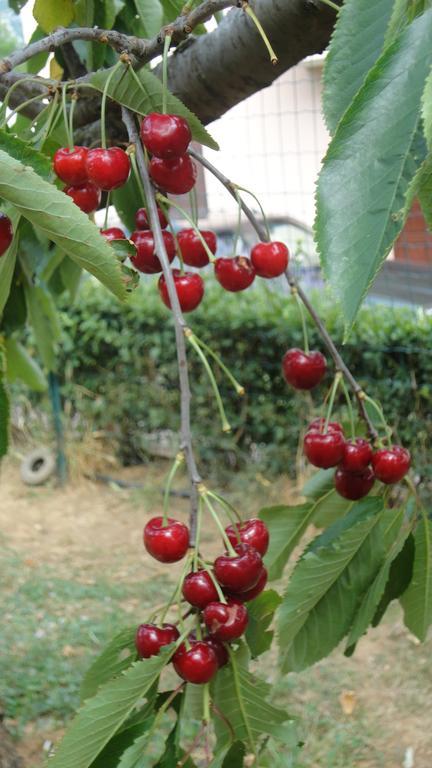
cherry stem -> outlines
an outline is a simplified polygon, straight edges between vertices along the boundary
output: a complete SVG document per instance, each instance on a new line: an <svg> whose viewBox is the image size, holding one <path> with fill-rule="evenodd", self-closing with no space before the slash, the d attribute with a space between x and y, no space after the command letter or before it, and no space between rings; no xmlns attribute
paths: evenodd
<svg viewBox="0 0 432 768"><path fill-rule="evenodd" d="M138 171L135 153L133 150L129 155L133 172L139 188L142 200L144 207L146 206L146 201L143 187L141 181L140 175Z"/></svg>
<svg viewBox="0 0 432 768"><path fill-rule="evenodd" d="M34 137L32 143L42 151L43 146L51 131L54 130L56 124L62 113L62 110L57 110L58 102L58 93L57 90L49 108L49 114L46 123Z"/></svg>
<svg viewBox="0 0 432 768"><path fill-rule="evenodd" d="M227 603L227 600L211 568L207 565L206 561L199 557L199 562L207 573L208 573L217 592L219 599L219 601L225 604Z"/></svg>
<svg viewBox="0 0 432 768"><path fill-rule="evenodd" d="M233 256L235 256L237 252L237 249L240 236L241 226L242 209L241 198L236 188L235 193L237 201L238 206L238 210L237 223L234 241L233 246Z"/></svg>
<svg viewBox="0 0 432 768"><path fill-rule="evenodd" d="M182 215L191 225L191 226L197 234L210 260L214 260L214 255L203 237L199 229L193 220L185 210L179 205L170 199L166 197L160 193L156 195L158 202L161 201L167 205L174 208L179 211Z"/></svg>
<svg viewBox="0 0 432 768"><path fill-rule="evenodd" d="M337 370L331 390L328 405L327 412L324 425L324 433L327 433L328 427L329 422L332 414L336 393L340 382L342 378L342 373Z"/></svg>
<svg viewBox="0 0 432 768"><path fill-rule="evenodd" d="M260 210L263 221L266 231L268 241L271 241L271 235L268 220L263 207L259 199L255 193L247 188L236 184L232 186L234 186L237 190L240 190L248 194L254 199L258 206Z"/></svg>
<svg viewBox="0 0 432 768"><path fill-rule="evenodd" d="M168 73L168 52L170 47L172 36L170 33L165 34L163 53L162 72L162 113L165 114L167 113L167 97L168 91L167 87Z"/></svg>
<svg viewBox="0 0 432 768"><path fill-rule="evenodd" d="M340 6L339 6L331 0L321 0L321 2L331 8L337 12L341 11L340 10Z"/></svg>
<svg viewBox="0 0 432 768"><path fill-rule="evenodd" d="M2 128L6 121L6 113L12 93L19 87L26 83L35 83L43 86L43 84L38 78L32 77L28 77L20 79L11 85L6 94L0 109L0 113L2 116L2 122L1 126ZM48 97L50 92L48 86L44 86L47 90L46 94L41 93L34 99L39 98L40 101ZM25 105L23 104L19 104L19 109ZM27 104L31 99L24 103Z"/></svg>
<svg viewBox="0 0 432 768"><path fill-rule="evenodd" d="M69 119L67 109L67 83L64 83L62 87L62 104L64 124L68 145L69 149L73 149L73 145L70 133Z"/></svg>
<svg viewBox="0 0 432 768"><path fill-rule="evenodd" d="M193 570L198 571L199 550L201 533L202 515L202 497L200 496L198 503L197 519L196 528L196 535L194 545L194 555Z"/></svg>
<svg viewBox="0 0 432 768"><path fill-rule="evenodd" d="M167 478L165 486L163 502L163 524L164 528L167 525L168 515L169 500L170 492L175 475L178 469L184 460L184 456L182 452L178 452L176 456Z"/></svg>
<svg viewBox="0 0 432 768"><path fill-rule="evenodd" d="M242 519L240 515L236 509L220 495L213 491L207 491L207 493L210 497L215 499L225 510L230 520L233 524L242 523Z"/></svg>
<svg viewBox="0 0 432 768"><path fill-rule="evenodd" d="M304 343L304 349L306 354L310 353L309 352L309 343L307 327L304 309L303 305L299 297L297 289L295 287L291 287L291 292L295 299L299 312L301 320L302 328Z"/></svg>
<svg viewBox="0 0 432 768"><path fill-rule="evenodd" d="M18 115L20 111L30 104L36 102L34 101L40 100L40 96L36 96L29 99L25 101L20 104L13 110L10 113L5 119L3 124L5 127L14 115Z"/></svg>
<svg viewBox="0 0 432 768"><path fill-rule="evenodd" d="M202 640L202 634L200 621L199 614L197 613L195 614L196 628L196 639L198 640Z"/></svg>
<svg viewBox="0 0 432 768"><path fill-rule="evenodd" d="M208 724L210 721L210 688L208 683L204 685L203 698L203 717L204 723Z"/></svg>
<svg viewBox="0 0 432 768"><path fill-rule="evenodd" d="M178 240L177 234L174 226L168 211L165 205L161 201L160 204L161 209L168 220L169 228L173 238L175 246L176 254L180 264L180 273L183 275L185 271L184 266L184 261L183 257Z"/></svg>
<svg viewBox="0 0 432 768"><path fill-rule="evenodd" d="M270 59L272 64L275 65L278 63L278 58L272 47L268 38L259 20L247 1L248 0L244 0L242 4L242 8L251 19L255 25L269 53Z"/></svg>
<svg viewBox="0 0 432 768"><path fill-rule="evenodd" d="M237 554L234 549L222 525L218 515L216 511L210 501L207 493L203 493L203 498L215 522L223 540L227 550L231 557L237 557Z"/></svg>
<svg viewBox="0 0 432 768"><path fill-rule="evenodd" d="M77 101L77 96L75 92L71 97L71 100L69 116L69 132L71 144L72 149L74 146L74 114Z"/></svg>
<svg viewBox="0 0 432 768"><path fill-rule="evenodd" d="M386 433L386 437L390 442L392 438L392 431L388 424L386 420L382 409L379 404L368 395L364 392L363 397L364 401L370 404L378 415L380 419L382 425Z"/></svg>
<svg viewBox="0 0 432 768"><path fill-rule="evenodd" d="M108 190L106 198L105 213L103 229L106 229L108 224L109 211L110 203L111 192L109 191Z"/></svg>
<svg viewBox="0 0 432 768"><path fill-rule="evenodd" d="M190 552L186 558L179 580L165 607L160 619L160 624L162 625L169 610L177 601L181 591L186 574L189 571L192 559Z"/></svg>
<svg viewBox="0 0 432 768"><path fill-rule="evenodd" d="M195 334L191 333L196 341L200 346L204 350L212 357L227 377L232 384L236 392L239 396L243 396L245 393L244 387L239 384L233 375L222 361L220 357L203 341L198 337Z"/></svg>
<svg viewBox="0 0 432 768"><path fill-rule="evenodd" d="M196 227L198 226L198 205L196 188L195 185L189 193L189 197L191 209L192 218Z"/></svg>
<svg viewBox="0 0 432 768"><path fill-rule="evenodd" d="M346 383L343 376L341 380L341 385L346 401L349 416L350 424L351 436L354 440L355 434L355 426L354 417L351 399Z"/></svg>
<svg viewBox="0 0 432 768"><path fill-rule="evenodd" d="M124 66L123 61L118 61L107 78L104 88L102 96L101 107L101 144L103 149L107 149L106 126L106 107L109 87L112 80L114 76L120 68Z"/></svg>
<svg viewBox="0 0 432 768"><path fill-rule="evenodd" d="M198 355L206 371L213 389L220 416L222 424L222 432L231 432L231 427L227 419L223 403L215 377L207 359L196 340L190 329L185 329L185 334L187 339Z"/></svg>

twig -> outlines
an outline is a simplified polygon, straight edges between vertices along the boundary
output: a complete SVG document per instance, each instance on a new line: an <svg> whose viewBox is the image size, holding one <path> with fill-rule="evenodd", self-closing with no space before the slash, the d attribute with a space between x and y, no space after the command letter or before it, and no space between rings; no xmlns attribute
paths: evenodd
<svg viewBox="0 0 432 768"><path fill-rule="evenodd" d="M190 419L190 405L191 395L189 381L185 333L187 325L181 310L166 250L158 215L154 189L149 178L143 150L139 138L133 113L126 108L122 106L122 116L128 132L130 142L135 148L137 166L146 197L151 229L153 233L156 253L161 263L171 305L174 322L178 364L181 401L181 449L185 455L191 487L190 538L191 547L195 545L198 508L198 490L201 480L197 467L193 450Z"/></svg>
<svg viewBox="0 0 432 768"><path fill-rule="evenodd" d="M365 393L343 360L332 339L318 314L289 268L287 268L285 275L292 293L297 294L303 303L314 323L326 347L334 362L337 371L341 371L356 397L360 414L367 426L370 437L374 441L378 439L378 434L367 412L365 405ZM236 200L238 192L236 186L207 159L190 148L189 154L213 174ZM265 228L257 219L252 211L240 196L241 205L244 213L252 225L261 241L268 242L269 238Z"/></svg>

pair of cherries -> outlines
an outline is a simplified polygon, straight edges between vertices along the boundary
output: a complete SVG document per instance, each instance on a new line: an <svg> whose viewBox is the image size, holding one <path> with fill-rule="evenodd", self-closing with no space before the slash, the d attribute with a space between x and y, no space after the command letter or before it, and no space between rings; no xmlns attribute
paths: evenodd
<svg viewBox="0 0 432 768"><path fill-rule="evenodd" d="M0 212L0 257L6 252L10 245L13 239L13 230L11 221L8 216Z"/></svg>
<svg viewBox="0 0 432 768"><path fill-rule="evenodd" d="M130 162L129 157L125 151L118 147L88 149L79 145L72 148L61 148L56 151L53 160L53 167L57 176L69 186L64 187L64 191L84 213L92 213L98 208L101 200L101 191L111 191L124 185L128 179L130 171Z"/></svg>
<svg viewBox="0 0 432 768"><path fill-rule="evenodd" d="M140 129L140 133L143 144L146 149L152 156L149 165L149 174L154 184L166 192L177 195L189 193L195 184L197 176L197 169L187 152L192 136L188 123L184 118L171 114L150 113L143 119Z"/></svg>
<svg viewBox="0 0 432 768"><path fill-rule="evenodd" d="M236 256L232 258L222 258L216 259L214 266L216 278L224 289L231 292L239 292L248 288L253 282L256 276L266 279L271 279L282 275L288 266L289 252L285 244L277 241L257 243L252 249L250 258L243 256Z"/></svg>

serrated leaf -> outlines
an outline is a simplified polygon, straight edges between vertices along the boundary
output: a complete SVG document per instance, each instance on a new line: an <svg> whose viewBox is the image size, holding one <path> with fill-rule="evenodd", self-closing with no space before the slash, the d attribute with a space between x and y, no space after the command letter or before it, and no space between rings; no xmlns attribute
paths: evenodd
<svg viewBox="0 0 432 768"><path fill-rule="evenodd" d="M424 127L424 133L429 150L432 151L432 70L427 78L422 99L422 115Z"/></svg>
<svg viewBox="0 0 432 768"><path fill-rule="evenodd" d="M431 4L430 0L395 0L392 14L386 35L385 42L386 46L390 44L400 33L403 28L413 21L416 16L424 12Z"/></svg>
<svg viewBox="0 0 432 768"><path fill-rule="evenodd" d="M362 84L367 73L381 53L388 23L392 12L394 0L377 0L373 3L368 0L345 0L339 12L326 59L324 74L323 108L327 126L332 135L339 121Z"/></svg>
<svg viewBox="0 0 432 768"><path fill-rule="evenodd" d="M60 338L61 331L59 323L59 318L55 304L52 295L45 290L42 286L31 286L26 283L24 287L29 320L30 320L39 354L44 365L48 371L55 371L57 366L56 359L57 345Z"/></svg>
<svg viewBox="0 0 432 768"><path fill-rule="evenodd" d="M80 698L82 702L96 693L99 687L129 667L137 658L135 643L136 625L121 630L108 644L86 672L80 687ZM129 654L124 652L129 650Z"/></svg>
<svg viewBox="0 0 432 768"><path fill-rule="evenodd" d="M10 404L6 383L6 368L4 348L2 347L0 341L0 458L6 455L9 445Z"/></svg>
<svg viewBox="0 0 432 768"><path fill-rule="evenodd" d="M24 65L26 71L30 74L37 74L45 65L50 53L49 51L42 51L42 52L30 58ZM41 27L37 26L29 40L29 44L39 41L47 35Z"/></svg>
<svg viewBox="0 0 432 768"><path fill-rule="evenodd" d="M167 647L157 656L135 663L119 677L101 687L94 697L87 700L76 715L56 752L50 762L50 768L88 768L131 713L138 702L145 696L159 676L174 650Z"/></svg>
<svg viewBox="0 0 432 768"><path fill-rule="evenodd" d="M232 745L226 745L219 749L217 751L208 767L211 768L238 768L243 765L243 760L246 753L246 749L244 743L236 740Z"/></svg>
<svg viewBox="0 0 432 768"><path fill-rule="evenodd" d="M33 11L33 16L43 30L48 33L52 32L56 27L61 26L67 27L74 20L74 7L73 0L35 0Z"/></svg>
<svg viewBox="0 0 432 768"><path fill-rule="evenodd" d="M372 626L375 627L379 624L390 602L401 597L408 587L412 579L415 550L414 536L410 533L406 540L402 549L391 565L389 576L385 589L372 621Z"/></svg>
<svg viewBox="0 0 432 768"><path fill-rule="evenodd" d="M77 296L82 274L82 269L73 261L67 255L62 261L59 267L59 270L63 286L69 293L70 301L74 302Z"/></svg>
<svg viewBox="0 0 432 768"><path fill-rule="evenodd" d="M40 176L46 180L50 180L53 176L52 163L48 157L32 148L28 143L10 134L3 130L0 130L0 150L2 150L12 157L25 165L29 166Z"/></svg>
<svg viewBox="0 0 432 768"><path fill-rule="evenodd" d="M420 102L425 80L432 62L432 11L428 11L413 22L380 57L340 122L326 155L317 186L317 208L315 235L325 275L343 311L346 329L350 329L365 295L403 225L403 217L397 215L403 208L408 185L419 164L412 155L412 147L419 120Z"/></svg>
<svg viewBox="0 0 432 768"><path fill-rule="evenodd" d="M249 620L246 632L246 640L253 658L255 658L271 648L274 632L267 630L272 622L276 610L280 604L282 599L275 590L267 590L260 595L248 604L248 610Z"/></svg>
<svg viewBox="0 0 432 768"><path fill-rule="evenodd" d="M7 338L5 342L5 347L7 366L7 379L12 382L18 379L24 382L32 391L42 392L47 389L47 380L39 365L20 342L13 338Z"/></svg>
<svg viewBox="0 0 432 768"><path fill-rule="evenodd" d="M294 548L313 519L315 508L315 504L304 504L292 507L281 505L263 509L259 512L259 516L266 524L269 529L270 537L269 549L264 559L265 564L269 572L269 580L274 580L281 577L285 566Z"/></svg>
<svg viewBox="0 0 432 768"><path fill-rule="evenodd" d="M69 197L37 175L30 166L24 166L0 149L0 197L12 203L18 212L60 247L80 266L90 272L118 297L124 299L126 294L122 281L120 266L108 244L101 236L97 228Z"/></svg>
<svg viewBox="0 0 432 768"><path fill-rule="evenodd" d="M136 74L141 84L140 88L135 79L128 70L120 70L115 73L110 82L108 89L108 96L139 114L144 115L152 111L162 111L162 81L147 69L141 69ZM194 140L213 149L219 149L218 145L210 135L196 116L176 97L168 91L167 98L167 106L168 112L182 116L187 120ZM106 69L95 72L90 78L90 83L103 93L108 76L112 73L112 69Z"/></svg>
<svg viewBox="0 0 432 768"><path fill-rule="evenodd" d="M136 9L141 21L145 37L151 38L159 32L163 23L163 9L160 0L134 0Z"/></svg>
<svg viewBox="0 0 432 768"><path fill-rule="evenodd" d="M118 768L152 768L163 755L167 738L173 726L172 718L166 712L162 716L157 718L157 727L155 727L155 719L154 717L150 729L136 739L132 745L124 752L118 764Z"/></svg>
<svg viewBox="0 0 432 768"><path fill-rule="evenodd" d="M127 229L131 232L136 229L135 218L135 214L138 208L144 205L142 198L142 194L136 178L134 174L130 174L129 178L126 184L112 192L112 202L115 207L120 219Z"/></svg>
<svg viewBox="0 0 432 768"><path fill-rule="evenodd" d="M118 260L122 263L128 258L136 255L136 247L134 243L130 240L126 239L118 239L110 241L110 245L113 249L115 253Z"/></svg>
<svg viewBox="0 0 432 768"><path fill-rule="evenodd" d="M412 578L410 584L400 600L404 611L404 621L409 630L421 641L425 640L429 626L432 622L432 522L425 513L421 514L415 533L415 554Z"/></svg>
<svg viewBox="0 0 432 768"><path fill-rule="evenodd" d="M383 537L380 525L383 509L382 499L376 497L365 499L355 504L348 515L335 523L308 546L293 571L278 614L278 627L281 667L284 672L303 669L329 653L340 641L349 629L359 600L374 578L383 558L384 550Z"/></svg>

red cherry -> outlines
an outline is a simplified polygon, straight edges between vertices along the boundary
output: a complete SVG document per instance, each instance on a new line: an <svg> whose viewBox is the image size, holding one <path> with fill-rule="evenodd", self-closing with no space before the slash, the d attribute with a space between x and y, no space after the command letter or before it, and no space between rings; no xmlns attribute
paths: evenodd
<svg viewBox="0 0 432 768"><path fill-rule="evenodd" d="M122 229L116 227L112 227L101 231L101 235L109 242L113 240L126 239L126 236Z"/></svg>
<svg viewBox="0 0 432 768"><path fill-rule="evenodd" d="M261 556L254 548L244 544L234 546L236 556L232 556L227 553L220 556L214 561L214 573L219 583L224 587L231 591L236 593L246 591L254 587L257 583L261 575L263 565Z"/></svg>
<svg viewBox="0 0 432 768"><path fill-rule="evenodd" d="M194 310L200 303L204 294L204 284L202 279L199 274L187 272L183 274L177 269L173 269L172 273L176 290L180 305L182 311L186 313ZM158 287L160 295L165 305L170 309L171 305L164 275L161 275L158 282Z"/></svg>
<svg viewBox="0 0 432 768"><path fill-rule="evenodd" d="M287 351L284 356L282 362L283 375L288 383L296 389L305 390L309 390L316 386L322 379L326 372L326 358L318 351L312 351L308 353L296 348L292 348Z"/></svg>
<svg viewBox="0 0 432 768"><path fill-rule="evenodd" d="M63 189L64 193L71 197L74 203L84 212L89 214L95 211L99 206L101 199L101 193L100 189L90 182L87 182L79 186L70 186Z"/></svg>
<svg viewBox="0 0 432 768"><path fill-rule="evenodd" d="M168 563L176 562L182 559L188 550L189 544L189 531L186 525L179 521L169 518L167 520L166 525L164 525L163 517L159 516L151 519L145 526L143 537L146 550L156 559L161 562Z"/></svg>
<svg viewBox="0 0 432 768"><path fill-rule="evenodd" d="M209 603L218 599L218 593L209 573L203 569L198 571L189 573L184 580L182 590L185 600L195 607L202 609Z"/></svg>
<svg viewBox="0 0 432 768"><path fill-rule="evenodd" d="M179 633L176 627L171 624L163 624L161 628L153 624L141 624L137 629L135 640L135 645L138 653L141 658L149 658L152 656L157 655L162 647L176 641L179 637Z"/></svg>
<svg viewBox="0 0 432 768"><path fill-rule="evenodd" d="M209 262L209 258L205 249L197 233L194 229L185 229L178 232L177 239L184 263L197 268L206 266ZM215 255L217 247L217 239L215 233L211 231L200 230L200 233L207 244L211 252Z"/></svg>
<svg viewBox="0 0 432 768"><path fill-rule="evenodd" d="M374 483L375 477L372 469L368 467L362 472L351 473L339 467L336 471L335 476L335 487L339 495L347 499L354 501L359 499L367 495L371 489Z"/></svg>
<svg viewBox="0 0 432 768"><path fill-rule="evenodd" d="M8 216L0 212L0 257L4 254L9 247L13 239L13 230L11 221Z"/></svg>
<svg viewBox="0 0 432 768"><path fill-rule="evenodd" d="M54 154L53 163L53 167L56 174L62 181L69 185L78 186L84 183L88 180L87 173L86 162L88 151L86 147L75 146L71 149L66 147L58 149Z"/></svg>
<svg viewBox="0 0 432 768"><path fill-rule="evenodd" d="M140 132L143 143L148 151L156 157L165 159L176 158L185 154L192 137L190 129L186 120L180 116L168 114L150 113L144 119L141 124Z"/></svg>
<svg viewBox="0 0 432 768"><path fill-rule="evenodd" d="M224 289L231 292L238 292L244 290L250 286L255 278L255 270L250 260L246 257L241 256L237 256L233 258L218 258L215 262L215 277Z"/></svg>
<svg viewBox="0 0 432 768"><path fill-rule="evenodd" d="M357 438L356 440L345 442L343 457L340 466L345 472L354 473L363 473L371 462L373 453L372 449L368 441L362 438Z"/></svg>
<svg viewBox="0 0 432 768"><path fill-rule="evenodd" d="M257 275L263 278L274 278L283 274L288 266L289 256L289 251L285 244L276 241L267 243L259 243L252 248L251 255L251 261L255 269Z"/></svg>
<svg viewBox="0 0 432 768"><path fill-rule="evenodd" d="M109 191L120 187L124 185L128 178L130 170L130 162L129 157L125 151L118 147L112 147L107 149L99 148L92 149L88 152L86 164L88 179L102 190Z"/></svg>
<svg viewBox="0 0 432 768"><path fill-rule="evenodd" d="M196 684L201 684L209 682L214 676L218 669L218 660L215 652L209 643L205 641L191 641L189 650L188 651L185 644L180 645L173 657L173 664L176 671L179 676L188 682Z"/></svg>
<svg viewBox="0 0 432 768"><path fill-rule="evenodd" d="M214 637L209 636L205 638L204 642L213 649L216 656L219 668L223 667L228 663L229 659L229 654L227 649L223 643Z"/></svg>
<svg viewBox="0 0 432 768"><path fill-rule="evenodd" d="M326 469L338 465L343 458L345 441L343 435L338 431L323 433L316 431L310 431L306 433L304 440L304 452L311 464L317 467Z"/></svg>
<svg viewBox="0 0 432 768"><path fill-rule="evenodd" d="M238 600L242 602L248 602L256 598L264 589L267 583L268 578L268 574L267 569L263 566L261 574L256 585L251 589L241 593L228 592L226 593L230 598Z"/></svg>
<svg viewBox="0 0 432 768"><path fill-rule="evenodd" d="M134 267L145 274L155 274L162 271L162 266L158 257L155 252L154 238L151 231L147 230L145 231L134 231L130 238L134 243L136 247L136 254L130 257L130 259ZM171 232L163 231L162 233L169 262L172 262L176 255L175 242Z"/></svg>
<svg viewBox="0 0 432 768"><path fill-rule="evenodd" d="M212 602L207 605L203 612L203 619L210 634L217 639L223 641L228 641L239 638L244 632L248 623L248 612L243 603L230 599L226 604L219 602Z"/></svg>
<svg viewBox="0 0 432 768"><path fill-rule="evenodd" d="M195 165L187 154L170 160L165 160L155 157L152 158L149 165L149 173L154 183L160 188L172 194L178 195L187 193L192 189L196 182L197 170Z"/></svg>
<svg viewBox="0 0 432 768"><path fill-rule="evenodd" d="M136 211L135 218L136 226L137 230L149 230L150 226L146 208L140 208ZM160 225L163 230L168 226L168 222L165 215L163 211L158 207L157 210Z"/></svg>
<svg viewBox="0 0 432 768"><path fill-rule="evenodd" d="M315 418L309 425L307 429L308 432L312 431L316 431L323 432L325 424L325 418ZM327 428L327 432L339 432L343 435L344 434L342 425L337 422L329 422Z"/></svg>
<svg viewBox="0 0 432 768"><path fill-rule="evenodd" d="M390 448L380 449L373 454L372 461L372 465L377 479L386 484L391 484L399 482L407 473L411 464L411 457L409 451L401 446L394 445Z"/></svg>
<svg viewBox="0 0 432 768"><path fill-rule="evenodd" d="M265 555L267 551L269 542L269 533L267 527L263 521L257 518L253 518L234 525L229 525L225 530L232 545L234 546L239 543L236 531L238 531L241 543L251 546L258 551L261 556Z"/></svg>

